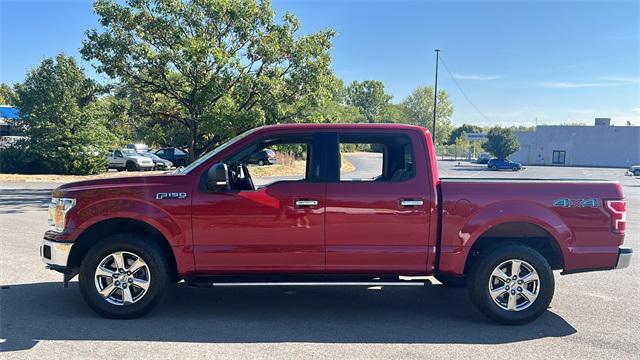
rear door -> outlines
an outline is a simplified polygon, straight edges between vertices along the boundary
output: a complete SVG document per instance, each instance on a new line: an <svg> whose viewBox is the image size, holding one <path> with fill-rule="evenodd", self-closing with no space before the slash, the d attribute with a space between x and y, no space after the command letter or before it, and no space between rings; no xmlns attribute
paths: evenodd
<svg viewBox="0 0 640 360"><path fill-rule="evenodd" d="M427 161L420 136L411 132L376 131L372 130L368 132L339 132L335 152L340 151L341 165L332 182L327 183L326 204L326 259L327 273L426 273L429 242L429 221L432 201L428 187Z"/></svg>

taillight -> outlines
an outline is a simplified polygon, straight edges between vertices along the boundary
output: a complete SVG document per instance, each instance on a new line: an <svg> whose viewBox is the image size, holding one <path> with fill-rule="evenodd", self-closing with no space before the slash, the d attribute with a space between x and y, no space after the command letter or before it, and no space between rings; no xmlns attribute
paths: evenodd
<svg viewBox="0 0 640 360"><path fill-rule="evenodd" d="M624 234L626 227L626 200L606 200L606 207L610 214L611 213L613 230L615 233Z"/></svg>

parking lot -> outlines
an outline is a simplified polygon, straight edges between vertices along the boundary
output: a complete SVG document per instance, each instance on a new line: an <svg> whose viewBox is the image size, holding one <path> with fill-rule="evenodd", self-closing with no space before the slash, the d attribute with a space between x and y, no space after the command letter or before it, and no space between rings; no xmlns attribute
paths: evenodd
<svg viewBox="0 0 640 360"><path fill-rule="evenodd" d="M562 276L556 272L556 293L550 309L538 320L523 326L501 326L488 321L471 306L465 290L446 288L438 284L425 288L231 288L197 289L178 284L154 312L142 319L124 321L101 319L86 306L81 298L75 280L66 290L62 287L59 274L44 269L38 254L41 237L46 228L46 208L51 190L60 183L33 182L0 182L0 347L3 358L142 358L364 358L369 359L490 358L636 358L640 352L640 262L637 254L629 269ZM530 167L520 172L490 172L483 166L447 161L439 164L440 177L486 177L603 179L619 181L624 187L628 202L627 244L638 250L640 229L640 178L625 176L623 169ZM366 173L367 158L352 160L357 170Z"/></svg>

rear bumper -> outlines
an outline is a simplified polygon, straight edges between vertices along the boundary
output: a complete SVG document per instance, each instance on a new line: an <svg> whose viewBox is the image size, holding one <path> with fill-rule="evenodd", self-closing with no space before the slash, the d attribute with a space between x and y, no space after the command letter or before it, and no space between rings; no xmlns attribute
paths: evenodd
<svg viewBox="0 0 640 360"><path fill-rule="evenodd" d="M633 253L633 252L632 248L626 247L620 247L619 250L617 262L615 268L616 269L621 269L629 267Z"/></svg>

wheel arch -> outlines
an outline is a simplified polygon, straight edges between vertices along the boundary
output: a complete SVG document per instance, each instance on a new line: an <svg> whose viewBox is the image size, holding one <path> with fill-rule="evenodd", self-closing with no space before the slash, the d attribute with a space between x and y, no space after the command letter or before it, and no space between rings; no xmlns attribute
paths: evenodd
<svg viewBox="0 0 640 360"><path fill-rule="evenodd" d="M468 252L465 263L464 270L465 275L469 271L480 254L493 248L510 244L518 244L528 246L533 248L541 254L548 262L553 270L564 269L564 254L557 235L552 234L552 231L545 225L525 220L507 220L494 225L485 230L480 234L476 238Z"/></svg>
<svg viewBox="0 0 640 360"><path fill-rule="evenodd" d="M158 229L146 222L135 219L122 217L103 220L91 225L80 234L76 239L69 255L68 267L77 269L80 265L87 252L94 246L104 240L107 236L120 233L135 233L143 236L158 245L169 261L171 265L170 273L175 281L178 277L176 257L168 240Z"/></svg>

